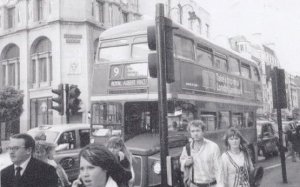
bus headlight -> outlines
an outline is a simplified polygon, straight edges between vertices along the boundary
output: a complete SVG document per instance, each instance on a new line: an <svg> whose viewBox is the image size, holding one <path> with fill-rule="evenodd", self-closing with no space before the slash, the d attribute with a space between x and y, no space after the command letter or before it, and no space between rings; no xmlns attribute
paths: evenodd
<svg viewBox="0 0 300 187"><path fill-rule="evenodd" d="M161 172L161 165L160 161L155 161L153 164L153 172L156 174L160 174Z"/></svg>
<svg viewBox="0 0 300 187"><path fill-rule="evenodd" d="M91 137L90 142L92 145L95 141L95 139L93 138L92 139Z"/></svg>

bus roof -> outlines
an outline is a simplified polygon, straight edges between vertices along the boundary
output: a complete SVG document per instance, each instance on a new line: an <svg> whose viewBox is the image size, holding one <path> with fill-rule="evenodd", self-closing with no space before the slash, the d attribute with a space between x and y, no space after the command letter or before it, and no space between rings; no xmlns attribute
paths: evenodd
<svg viewBox="0 0 300 187"><path fill-rule="evenodd" d="M155 22L155 21L151 19L143 20L134 21L116 26L108 29L101 33L99 39L101 40L105 40L121 38L130 36L143 35L147 34L147 27L149 26L153 26ZM195 40L208 45L215 50L216 50L221 53L225 52L227 56L230 55L233 57L237 57L241 59L245 60L249 62L253 65L257 65L257 63L252 59L248 57L244 56L230 48L225 47L218 44L214 42L199 35L185 27L176 23L177 22L173 22L173 27L178 28L180 29L175 29L175 33L184 36L189 36L188 38Z"/></svg>

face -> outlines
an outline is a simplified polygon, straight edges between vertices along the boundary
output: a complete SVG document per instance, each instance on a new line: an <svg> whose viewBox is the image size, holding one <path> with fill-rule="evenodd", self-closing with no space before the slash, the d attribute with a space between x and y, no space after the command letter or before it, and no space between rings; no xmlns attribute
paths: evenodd
<svg viewBox="0 0 300 187"><path fill-rule="evenodd" d="M34 155L36 158L45 161L43 160L47 160L47 153L45 149L43 148L36 148L34 154Z"/></svg>
<svg viewBox="0 0 300 187"><path fill-rule="evenodd" d="M197 127L191 126L190 129L191 138L195 141L198 141L203 139L203 132L201 128L202 127Z"/></svg>
<svg viewBox="0 0 300 187"><path fill-rule="evenodd" d="M228 138L228 143L230 147L230 149L239 149L240 145L240 138L237 136L232 136Z"/></svg>
<svg viewBox="0 0 300 187"><path fill-rule="evenodd" d="M84 158L82 156L80 159L80 177L86 187L104 187L106 183L107 177L107 171L102 169L101 167L93 165Z"/></svg>
<svg viewBox="0 0 300 187"><path fill-rule="evenodd" d="M25 140L23 139L17 139L11 138L9 144L9 153L11 160L14 164L19 165L21 164L30 157L31 153L31 148L25 148Z"/></svg>

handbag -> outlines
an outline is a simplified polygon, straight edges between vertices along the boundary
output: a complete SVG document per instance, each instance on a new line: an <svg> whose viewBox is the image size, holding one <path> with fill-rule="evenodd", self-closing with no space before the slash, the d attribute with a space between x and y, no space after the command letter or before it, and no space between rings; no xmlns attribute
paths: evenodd
<svg viewBox="0 0 300 187"><path fill-rule="evenodd" d="M258 167L254 167L253 171L250 170L250 163L251 159L248 154L245 154L247 159L248 168L249 178L250 187L259 187L261 182L263 178L264 172L264 168L260 166Z"/></svg>
<svg viewBox="0 0 300 187"><path fill-rule="evenodd" d="M261 183L264 173L264 171L263 167L260 166L260 167L253 168L255 169L251 172L250 173L250 187L259 187Z"/></svg>
<svg viewBox="0 0 300 187"><path fill-rule="evenodd" d="M194 184L194 169L193 165L189 167L185 167L184 174L184 187L196 187L198 186ZM188 156L191 156L191 150L189 142L187 145L186 143L186 151Z"/></svg>

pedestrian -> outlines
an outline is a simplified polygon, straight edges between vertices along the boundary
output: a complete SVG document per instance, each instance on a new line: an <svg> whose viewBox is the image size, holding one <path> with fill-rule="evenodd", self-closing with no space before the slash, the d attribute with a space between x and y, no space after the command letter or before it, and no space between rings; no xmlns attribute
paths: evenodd
<svg viewBox="0 0 300 187"><path fill-rule="evenodd" d="M201 120L194 120L189 122L187 129L191 136L191 140L183 149L180 157L181 169L184 173L184 180L185 186L194 187L223 187L223 178L221 161L220 154L220 150L217 144L203 137L206 126Z"/></svg>
<svg viewBox="0 0 300 187"><path fill-rule="evenodd" d="M291 143L292 141L292 149L294 152L292 158L295 163L296 161L296 155L300 156L300 125L299 125L295 127L297 128L296 129L294 134L292 134Z"/></svg>
<svg viewBox="0 0 300 187"><path fill-rule="evenodd" d="M111 151L108 150L104 145L96 144L90 144L85 147L81 150L79 154L80 166L80 173L78 179L73 182L72 187L82 187L86 186L91 187L119 187L122 182L122 177L125 171Z"/></svg>
<svg viewBox="0 0 300 187"><path fill-rule="evenodd" d="M295 135L295 133L291 127L289 125L288 128L286 132L287 136L287 144L288 152L287 156L291 155L292 159L292 162L296 162L296 157L294 148L296 147L293 144L295 143L293 139L294 139Z"/></svg>
<svg viewBox="0 0 300 187"><path fill-rule="evenodd" d="M37 159L32 157L35 147L35 141L30 135L26 134L16 134L11 137L9 143L8 149L11 160L13 164L2 170L1 175L1 187L58 187L58 177L54 167L41 161Z"/></svg>
<svg viewBox="0 0 300 187"><path fill-rule="evenodd" d="M65 171L60 164L58 164L52 159L53 157L52 153L55 148L55 146L54 144L43 141L37 141L35 147L34 157L48 164L53 166L56 170L56 172L59 178L58 182L58 186L61 187L66 187L71 186L71 184Z"/></svg>
<svg viewBox="0 0 300 187"><path fill-rule="evenodd" d="M132 165L132 155L125 145L125 144L122 138L118 136L114 136L110 138L107 143L107 147L116 157L119 161L121 165L127 172L125 173L127 173L124 177L124 187L133 187L134 183L134 173Z"/></svg>
<svg viewBox="0 0 300 187"><path fill-rule="evenodd" d="M251 159L246 147L247 143L243 137L238 129L231 127L225 134L224 141L227 149L222 155L222 160L224 184L225 187L250 187L250 174L254 169Z"/></svg>

